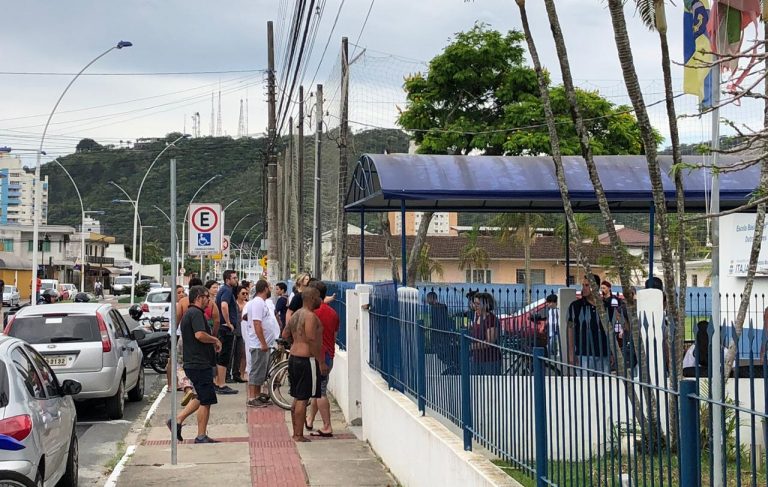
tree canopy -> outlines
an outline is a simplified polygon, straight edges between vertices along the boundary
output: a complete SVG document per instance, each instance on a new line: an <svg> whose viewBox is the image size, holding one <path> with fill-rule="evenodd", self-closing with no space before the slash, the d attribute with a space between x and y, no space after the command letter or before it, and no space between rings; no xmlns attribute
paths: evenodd
<svg viewBox="0 0 768 487"><path fill-rule="evenodd" d="M537 155L550 153L550 146L535 71L525 63L524 35L516 30L504 34L478 22L470 31L456 34L455 38L442 52L430 61L427 73L416 73L407 78L404 85L408 103L399 116L399 123L404 129L412 131L420 152L440 154L467 154L475 150L487 155ZM594 154L641 154L642 146L637 122L628 107L615 105L595 91L577 90L578 100L591 137ZM557 122L563 154L580 154L580 148L563 88L559 86L549 89Z"/></svg>

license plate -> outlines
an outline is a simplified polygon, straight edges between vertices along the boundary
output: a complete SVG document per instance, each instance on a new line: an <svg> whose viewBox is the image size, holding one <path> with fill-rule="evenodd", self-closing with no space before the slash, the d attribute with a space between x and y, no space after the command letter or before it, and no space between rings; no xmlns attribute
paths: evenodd
<svg viewBox="0 0 768 487"><path fill-rule="evenodd" d="M48 364L53 367L60 366L65 366L67 363L67 356L63 355L56 355L52 356L44 356Z"/></svg>

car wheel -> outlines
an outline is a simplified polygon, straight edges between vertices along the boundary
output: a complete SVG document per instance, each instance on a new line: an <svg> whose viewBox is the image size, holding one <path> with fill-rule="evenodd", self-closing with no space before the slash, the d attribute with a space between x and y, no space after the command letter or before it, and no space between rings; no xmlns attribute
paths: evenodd
<svg viewBox="0 0 768 487"><path fill-rule="evenodd" d="M144 393L145 375L143 366L139 366L139 375L135 387L128 392L128 397L129 401L135 402L142 401L144 397Z"/></svg>
<svg viewBox="0 0 768 487"><path fill-rule="evenodd" d="M106 399L105 403L107 415L109 419L122 419L124 415L125 396L124 386L125 388L125 380L122 378L118 390L114 396Z"/></svg>
<svg viewBox="0 0 768 487"><path fill-rule="evenodd" d="M73 430L72 438L71 439L65 472L63 476L57 484L57 487L76 487L78 484L79 456L78 440L76 435Z"/></svg>
<svg viewBox="0 0 768 487"><path fill-rule="evenodd" d="M0 485L11 487L34 487L43 486L41 479L37 484L25 476L14 471L4 470L0 470ZM40 477L39 473L37 477Z"/></svg>

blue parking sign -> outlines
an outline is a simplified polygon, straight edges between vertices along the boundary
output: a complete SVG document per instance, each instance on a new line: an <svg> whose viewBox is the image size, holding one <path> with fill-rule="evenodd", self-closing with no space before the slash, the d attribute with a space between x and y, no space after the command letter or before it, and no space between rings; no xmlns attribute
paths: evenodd
<svg viewBox="0 0 768 487"><path fill-rule="evenodd" d="M211 234L210 232L208 233L199 233L198 236L198 246L210 246L211 244Z"/></svg>

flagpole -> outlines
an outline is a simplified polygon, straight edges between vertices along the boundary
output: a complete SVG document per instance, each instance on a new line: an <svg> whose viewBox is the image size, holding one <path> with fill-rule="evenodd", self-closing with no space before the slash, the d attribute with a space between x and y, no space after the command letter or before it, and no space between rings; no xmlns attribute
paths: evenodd
<svg viewBox="0 0 768 487"><path fill-rule="evenodd" d="M720 259L719 238L720 224L719 217L714 217L711 223L711 250L712 268L711 281L713 334L710 344L711 353L712 377L711 383L712 401L713 473L714 480L713 487L723 487L723 475L725 466L723 462L722 425L723 412L721 404L723 400L723 383L721 379L722 355L720 281ZM712 168L711 207L710 212L715 215L720 212L719 173L717 169L720 145L720 134L719 113L721 74L720 67L717 63L711 70L712 78L712 92L711 99L713 109L711 113L711 149Z"/></svg>

